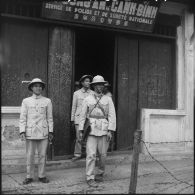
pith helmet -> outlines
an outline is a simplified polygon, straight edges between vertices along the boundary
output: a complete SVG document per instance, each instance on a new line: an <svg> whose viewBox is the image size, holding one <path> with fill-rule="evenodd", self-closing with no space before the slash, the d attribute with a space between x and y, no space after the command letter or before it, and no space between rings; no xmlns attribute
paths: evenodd
<svg viewBox="0 0 195 195"><path fill-rule="evenodd" d="M106 83L103 85L106 87L110 87L111 86L107 80Z"/></svg>
<svg viewBox="0 0 195 195"><path fill-rule="evenodd" d="M95 76L90 84L95 84L100 83L105 84L106 82L102 76L98 75L96 76Z"/></svg>
<svg viewBox="0 0 195 195"><path fill-rule="evenodd" d="M80 82L79 81L75 81L75 86L80 86Z"/></svg>
<svg viewBox="0 0 195 195"><path fill-rule="evenodd" d="M28 88L31 92L33 90L31 88L33 84L38 83L42 84L43 90L45 88L45 84L42 80L38 78L35 78L29 83Z"/></svg>
<svg viewBox="0 0 195 195"><path fill-rule="evenodd" d="M91 81L93 77L90 75L84 75L80 78L79 82L81 83L84 79L89 78L90 80Z"/></svg>

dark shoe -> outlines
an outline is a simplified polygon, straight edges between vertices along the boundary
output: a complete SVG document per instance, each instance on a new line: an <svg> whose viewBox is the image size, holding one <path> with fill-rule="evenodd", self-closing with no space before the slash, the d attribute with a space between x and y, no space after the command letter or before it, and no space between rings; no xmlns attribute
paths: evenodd
<svg viewBox="0 0 195 195"><path fill-rule="evenodd" d="M102 174L98 174L96 175L95 176L95 181L99 182L103 182L103 175Z"/></svg>
<svg viewBox="0 0 195 195"><path fill-rule="evenodd" d="M33 180L32 178L25 178L25 180L23 182L24 185L26 185L34 181Z"/></svg>
<svg viewBox="0 0 195 195"><path fill-rule="evenodd" d="M82 154L81 157L82 158L86 158L86 154Z"/></svg>
<svg viewBox="0 0 195 195"><path fill-rule="evenodd" d="M75 156L70 160L75 161L79 160L83 157L79 156Z"/></svg>
<svg viewBox="0 0 195 195"><path fill-rule="evenodd" d="M48 179L45 177L41 178L39 178L39 181L43 183L49 183L49 179Z"/></svg>
<svg viewBox="0 0 195 195"><path fill-rule="evenodd" d="M98 187L98 184L94 181L96 180L91 179L89 180L87 180L87 184L91 187Z"/></svg>

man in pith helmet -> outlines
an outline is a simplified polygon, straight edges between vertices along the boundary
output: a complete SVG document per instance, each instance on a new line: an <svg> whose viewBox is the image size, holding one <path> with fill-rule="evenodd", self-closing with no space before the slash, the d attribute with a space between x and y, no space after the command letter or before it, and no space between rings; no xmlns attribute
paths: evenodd
<svg viewBox="0 0 195 195"><path fill-rule="evenodd" d="M103 177L105 170L105 161L107 154L109 143L112 137L112 132L116 131L116 119L115 108L111 97L104 95L103 92L104 84L106 83L103 77L99 75L96 75L91 83L94 89L94 93L85 98L83 102L81 114L80 115L79 130L80 140L83 136L83 131L86 118L87 116L90 122L91 130L87 138L86 151L87 155L86 162L86 176L87 184L93 187L97 187L97 182L103 181ZM96 157L97 151L99 156L98 171L95 175L95 167Z"/></svg>
<svg viewBox="0 0 195 195"><path fill-rule="evenodd" d="M35 154L36 148L38 152L38 173L39 181L43 183L48 183L49 181L45 174L46 156L47 149L48 143L48 137L50 141L53 139L53 121L52 108L52 104L50 99L42 96L42 92L45 88L45 84L40 78L35 78L29 83L28 88L32 93L32 96L27 98L23 99L21 109L19 125L20 129L20 134L22 141L26 141L27 168L27 175L22 184L28 184L33 181L35 164L34 160Z"/></svg>
<svg viewBox="0 0 195 195"><path fill-rule="evenodd" d="M91 90L90 89L90 83L92 79L92 76L88 75L83 75L80 79L79 81L82 86L82 88L74 92L73 97L72 105L71 118L71 124L75 126L76 134L76 139L74 152L74 156L72 159L73 161L78 160L82 158L82 147L83 147L82 143L79 139L79 133L78 129L80 113L81 113L82 103L85 98L91 94L95 93ZM72 129L74 129L73 127Z"/></svg>

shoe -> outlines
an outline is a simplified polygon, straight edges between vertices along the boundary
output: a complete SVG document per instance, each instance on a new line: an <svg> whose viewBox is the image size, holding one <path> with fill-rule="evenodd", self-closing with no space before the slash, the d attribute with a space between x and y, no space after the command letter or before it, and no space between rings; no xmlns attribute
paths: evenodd
<svg viewBox="0 0 195 195"><path fill-rule="evenodd" d="M25 178L25 180L23 182L24 185L26 185L34 181L33 180L32 178Z"/></svg>
<svg viewBox="0 0 195 195"><path fill-rule="evenodd" d="M98 174L96 175L95 176L95 181L99 182L103 182L103 175L102 174Z"/></svg>
<svg viewBox="0 0 195 195"><path fill-rule="evenodd" d="M79 156L75 156L70 160L75 161L79 160L83 157Z"/></svg>
<svg viewBox="0 0 195 195"><path fill-rule="evenodd" d="M89 179L91 180L87 180L87 184L91 187L98 187L98 185L95 181L94 179Z"/></svg>
<svg viewBox="0 0 195 195"><path fill-rule="evenodd" d="M45 177L41 178L39 178L39 181L43 183L49 183L49 179Z"/></svg>
<svg viewBox="0 0 195 195"><path fill-rule="evenodd" d="M82 154L81 156L82 160L84 158L86 158L86 154Z"/></svg>

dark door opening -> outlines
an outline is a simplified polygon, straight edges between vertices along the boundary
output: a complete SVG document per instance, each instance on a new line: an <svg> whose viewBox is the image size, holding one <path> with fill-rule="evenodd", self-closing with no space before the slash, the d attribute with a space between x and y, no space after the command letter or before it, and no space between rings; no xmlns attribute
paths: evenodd
<svg viewBox="0 0 195 195"><path fill-rule="evenodd" d="M99 75L103 76L105 80L109 82L111 86L109 91L113 94L113 100L115 96L114 84L115 80L114 75L114 63L115 41L115 37L113 33L95 29L77 29L75 33L75 57L74 80L78 82L82 75L84 75L88 74L93 76ZM113 140L110 145L109 150L113 150L115 146L115 141Z"/></svg>
<svg viewBox="0 0 195 195"><path fill-rule="evenodd" d="M114 49L115 39L114 35L110 32L102 31L104 30L82 29L77 29L75 35L76 33L75 40L75 52L76 50L75 57L75 81L78 81L81 77L83 75L88 74L94 76L99 75L103 76L105 80L109 82L111 85L111 92L113 92L113 84L114 62Z"/></svg>

